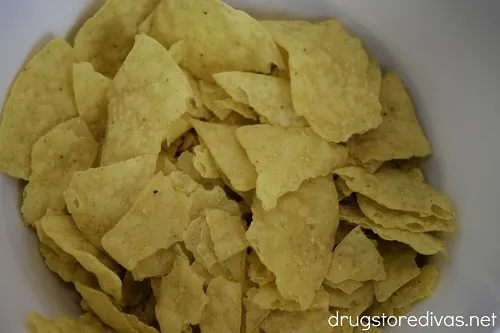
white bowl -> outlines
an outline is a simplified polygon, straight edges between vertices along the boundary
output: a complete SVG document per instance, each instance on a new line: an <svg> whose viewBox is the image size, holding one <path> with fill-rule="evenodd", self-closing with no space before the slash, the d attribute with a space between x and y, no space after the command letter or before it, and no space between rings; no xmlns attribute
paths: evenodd
<svg viewBox="0 0 500 333"><path fill-rule="evenodd" d="M440 315L489 315L500 310L500 221L498 217L500 192L500 66L500 24L497 20L500 4L494 0L420 0L229 0L230 5L267 17L289 17L311 19L334 17L343 21L356 35L360 36L374 56L388 69L394 69L401 73L416 102L422 123L434 146L435 156L428 162L427 175L434 185L451 195L458 209L459 227L457 235L450 241L449 256L439 260L443 272L437 293L429 300L421 303L412 313L418 315L430 311ZM0 331L11 333L24 332L23 321L29 311L34 310L49 316L77 311L76 298L44 266L37 250L34 234L22 224L19 212L19 196L17 182L5 176L0 176ZM12 80L29 55L36 51L53 35L72 37L84 18L92 14L103 1L65 0L1 0L0 5L0 100L3 100ZM415 327L410 332L449 332L445 327ZM451 331L470 332L493 332L493 328L470 327ZM408 332L409 328L396 328L390 332Z"/></svg>

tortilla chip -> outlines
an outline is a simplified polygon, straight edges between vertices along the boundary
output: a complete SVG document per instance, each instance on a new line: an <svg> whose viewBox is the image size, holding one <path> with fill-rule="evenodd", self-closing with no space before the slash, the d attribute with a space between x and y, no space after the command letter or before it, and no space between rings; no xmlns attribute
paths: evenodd
<svg viewBox="0 0 500 333"><path fill-rule="evenodd" d="M339 225L335 234L335 245L338 245L354 228L353 226L349 224L344 221L340 221L339 224Z"/></svg>
<svg viewBox="0 0 500 333"><path fill-rule="evenodd" d="M363 286L363 282L352 280L349 279L339 283L334 283L327 280L324 281L324 284L334 289L337 289L343 292L348 295L350 295L355 291L359 289Z"/></svg>
<svg viewBox="0 0 500 333"><path fill-rule="evenodd" d="M262 202L263 207L266 211L275 207L278 199L285 193L296 191L305 180L330 174L334 169L345 165L348 154L347 149L342 146L328 143L309 129L291 128L287 129L266 125L253 125L239 128L236 132L236 137L246 151L250 160L257 170L256 195Z"/></svg>
<svg viewBox="0 0 500 333"><path fill-rule="evenodd" d="M87 124L95 139L100 142L104 139L107 120L107 110L108 104L107 95L108 91L112 84L112 80L94 70L91 63L83 62L73 65L73 86L78 114Z"/></svg>
<svg viewBox="0 0 500 333"><path fill-rule="evenodd" d="M192 220L196 218L204 215L205 209L219 209L224 211L231 215L237 215L240 213L238 203L228 198L226 194L222 188L216 185L212 190L206 190L202 188L198 189L193 193L191 197L192 201L192 208L191 206L190 216Z"/></svg>
<svg viewBox="0 0 500 333"><path fill-rule="evenodd" d="M193 158L193 165L197 172L204 178L213 179L217 179L221 177L220 173L218 169L215 161L213 157L205 146L201 144L193 148L194 155Z"/></svg>
<svg viewBox="0 0 500 333"><path fill-rule="evenodd" d="M193 126L203 142L206 146L214 158L218 166L222 172L229 180L234 188L239 191L245 192L255 188L257 174L254 167L250 161L247 155L236 138L237 126L232 126L202 122L196 120L192 120Z"/></svg>
<svg viewBox="0 0 500 333"><path fill-rule="evenodd" d="M101 247L101 239L105 233L112 229L131 207L137 196L144 188L155 172L156 162L156 155L146 155L120 163L109 166L74 173L71 181L64 194L68 210L74 219L77 226L85 236L96 246Z"/></svg>
<svg viewBox="0 0 500 333"><path fill-rule="evenodd" d="M383 264L383 259L380 255L376 247L364 234L360 227L357 227L346 236L334 250L329 270L325 279L334 283L339 283L349 279L362 282L363 281L374 280L379 281L386 278L385 270Z"/></svg>
<svg viewBox="0 0 500 333"><path fill-rule="evenodd" d="M249 105L256 113L265 118L272 125L282 127L303 127L307 125L304 119L296 115L292 102L289 82L279 78L255 73L233 72L215 73L214 78L219 85L237 102Z"/></svg>
<svg viewBox="0 0 500 333"><path fill-rule="evenodd" d="M257 289L252 289L247 293L248 297L254 304L258 305L261 309L268 310L296 311L302 311L300 304L294 301L284 299L279 292L275 283L268 283L268 284L261 286ZM320 288L316 293L312 303L307 310L316 310L320 309L327 310L329 306L329 295L322 286Z"/></svg>
<svg viewBox="0 0 500 333"><path fill-rule="evenodd" d="M214 279L208 284L207 295L210 300L203 310L199 323L201 330L205 333L227 333L240 332L242 315L242 284L229 281L220 276Z"/></svg>
<svg viewBox="0 0 500 333"><path fill-rule="evenodd" d="M193 94L186 78L182 71L162 46L151 38L145 35L137 35L135 44L114 79L108 95L109 104L108 113L108 125L101 158L101 165L108 165L146 154L152 154L157 155L160 151L162 142L168 131L169 122L179 119L186 111Z"/></svg>
<svg viewBox="0 0 500 333"><path fill-rule="evenodd" d="M289 193L278 200L278 205L273 210L266 212L257 200L252 208L253 220L246 235L249 242L257 253L261 261L276 277L276 283L279 291L284 298L299 302L302 309L309 308L328 270L331 259L335 231L338 225L337 194L331 177L321 177L311 180L305 181L297 192Z"/></svg>
<svg viewBox="0 0 500 333"><path fill-rule="evenodd" d="M28 180L31 172L31 151L33 146L41 136L45 134L56 125L77 116L72 84L72 68L74 61L73 51L69 44L62 39L55 38L45 46L45 48L32 58L19 74L12 87L3 108L0 126L0 171L4 172L13 177Z"/></svg>
<svg viewBox="0 0 500 333"><path fill-rule="evenodd" d="M176 246L173 246L167 249L163 249L159 250L154 254L138 262L137 266L131 271L135 280L140 281L150 277L161 277L168 274L172 269L178 250L176 250Z"/></svg>
<svg viewBox="0 0 500 333"><path fill-rule="evenodd" d="M454 220L444 220L434 216L422 217L415 213L391 210L362 195L357 195L357 200L361 210L367 217L378 225L385 228L393 228L405 230L417 233L438 231L447 232L453 232L455 229Z"/></svg>
<svg viewBox="0 0 500 333"><path fill-rule="evenodd" d="M425 135L416 116L413 104L398 74L392 72L384 75L382 82L382 88L380 98L382 106L382 122L379 127L361 135L354 136L348 143L349 150L356 158L364 164L368 162L376 161L381 162L397 159L408 159L414 157L424 157L430 155L432 151L431 145Z"/></svg>
<svg viewBox="0 0 500 333"><path fill-rule="evenodd" d="M187 258L179 257L175 261L173 271L162 279L159 293L158 302L156 306L156 314L162 332L180 333L188 324L195 325L200 321L204 307L210 300L205 294L203 290L203 281L190 266Z"/></svg>
<svg viewBox="0 0 500 333"><path fill-rule="evenodd" d="M170 156L168 156L165 152L161 152L158 157L156 167L156 173L161 172L166 176L178 171L174 164L171 160Z"/></svg>
<svg viewBox="0 0 500 333"><path fill-rule="evenodd" d="M206 221L209 227L210 232L210 236L214 244L214 252L220 262L228 259L238 253L245 250L249 246L245 237L246 229L246 225L239 215L237 216L232 216L222 210L213 209L205 211L206 217Z"/></svg>
<svg viewBox="0 0 500 333"><path fill-rule="evenodd" d="M266 31L259 22L244 12L232 8L228 5L218 0L195 0L188 2L180 0L169 0L160 2L150 35L167 47L181 40L184 42L184 52L181 64L198 78L209 81L213 80L212 74L230 70L270 73L273 63L281 68L285 67L277 46L270 35Z"/></svg>
<svg viewBox="0 0 500 333"><path fill-rule="evenodd" d="M399 309L411 305L420 300L431 296L434 292L436 288L439 277L439 271L435 266L429 265L425 265L422 269L419 275L394 293L388 300L392 307Z"/></svg>
<svg viewBox="0 0 500 333"><path fill-rule="evenodd" d="M25 222L31 226L44 215L47 209L62 211L66 210L66 205L63 194L71 180L73 172L86 170L92 166L98 151L98 145L84 122L79 118L75 118L55 127L35 143L32 150L31 165L32 171L28 185L24 188L24 198L21 210Z"/></svg>
<svg viewBox="0 0 500 333"><path fill-rule="evenodd" d="M374 174L370 174L360 167L345 167L334 171L345 180L348 187L355 192L362 194L382 205L390 209L418 213L421 217L435 216L442 219L452 219L455 215L454 209L449 198L432 187L411 174L401 170L395 169L384 169Z"/></svg>
<svg viewBox="0 0 500 333"><path fill-rule="evenodd" d="M310 311L297 312L273 311L268 317L264 319L260 326L265 333L332 333L332 328L328 325L328 320L331 315L328 311L322 310L308 310Z"/></svg>
<svg viewBox="0 0 500 333"><path fill-rule="evenodd" d="M75 41L75 53L78 61L86 61L91 63L97 71L111 78L115 76L116 73L132 48L134 43L134 38L138 31L138 27L142 23L158 4L159 0L110 0L105 2L98 12L91 18L85 22L78 32Z"/></svg>
<svg viewBox="0 0 500 333"><path fill-rule="evenodd" d="M379 226L364 216L359 209L345 205L340 205L340 218L349 222L360 226L366 229L370 229L383 239L390 241L396 241L407 244L416 251L424 255L431 255L440 252L446 253L446 246L442 240L430 234L422 233L415 233L403 230L384 228Z"/></svg>
<svg viewBox="0 0 500 333"><path fill-rule="evenodd" d="M103 291L110 295L118 302L122 302L122 283L119 277L113 270L119 270L105 255L84 238L80 231L76 227L70 216L46 216L39 221L40 225L48 236L65 252L72 256L88 271L95 275Z"/></svg>
<svg viewBox="0 0 500 333"><path fill-rule="evenodd" d="M192 127L188 119L185 115L180 118L174 120L168 123L166 127L166 134L165 139L168 147L175 141L180 138L188 132Z"/></svg>
<svg viewBox="0 0 500 333"><path fill-rule="evenodd" d="M416 252L410 248L404 245L396 243L384 243L381 249L381 253L384 259L384 265L386 273L386 280L374 282L374 287L375 295L378 302L384 302L395 292L419 274L420 270L415 262Z"/></svg>
<svg viewBox="0 0 500 333"><path fill-rule="evenodd" d="M371 283L366 283L361 287L350 294L347 294L340 290L331 288L326 288L326 292L328 293L329 297L329 306L339 308L350 308L354 307L358 304L362 304L367 302L368 300L372 301L374 293L374 289Z"/></svg>
<svg viewBox="0 0 500 333"><path fill-rule="evenodd" d="M226 119L233 110L225 108L215 102L226 99L229 97L226 93L221 87L214 83L204 81L200 81L199 84L201 94L204 105L219 119L222 120Z"/></svg>
<svg viewBox="0 0 500 333"><path fill-rule="evenodd" d="M171 179L160 173L153 177L126 214L112 229L105 234L101 241L103 248L119 263L128 270L133 270L141 260L145 259L160 250L167 249L176 242L180 241L184 230L188 226L189 220L188 215L191 203L185 194L177 191L173 188Z"/></svg>
<svg viewBox="0 0 500 333"><path fill-rule="evenodd" d="M258 120L258 114L251 108L249 106L235 101L231 98L226 98L226 99L214 101L218 108L224 109L228 109L233 111L245 118L248 119L254 120Z"/></svg>
<svg viewBox="0 0 500 333"><path fill-rule="evenodd" d="M252 251L248 256L248 275L250 280L255 283L259 285L264 285L275 280L276 277L274 275L260 260L256 252Z"/></svg>
<svg viewBox="0 0 500 333"><path fill-rule="evenodd" d="M259 333L259 329L260 325L265 318L270 314L271 310L264 310L248 299L244 298L243 302L245 310L244 316L245 320L245 333Z"/></svg>
<svg viewBox="0 0 500 333"><path fill-rule="evenodd" d="M76 318L60 317L48 319L37 313L30 313L27 326L30 333L48 333L71 332L100 333L115 333L115 331L106 326L98 319L89 314L85 314Z"/></svg>
<svg viewBox="0 0 500 333"><path fill-rule="evenodd" d="M288 52L291 83L291 93L294 107L297 115L305 117L308 122L316 133L328 141L335 142L345 142L354 134L363 133L378 126L381 121L380 112L381 108L378 98L378 91L374 91L374 87L370 79L370 63L367 55L360 41L348 34L340 22L333 19L319 23L312 23L301 21L265 21L261 23L271 33L278 44Z"/></svg>

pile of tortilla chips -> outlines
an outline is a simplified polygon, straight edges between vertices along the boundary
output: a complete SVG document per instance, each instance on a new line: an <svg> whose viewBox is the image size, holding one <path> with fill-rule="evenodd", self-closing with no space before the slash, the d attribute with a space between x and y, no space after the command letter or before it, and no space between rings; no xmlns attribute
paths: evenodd
<svg viewBox="0 0 500 333"><path fill-rule="evenodd" d="M21 209L25 224L37 231L40 252L50 270L76 289L85 314L77 318L64 317L49 319L34 313L29 318L30 332L207 333L354 332L354 326L330 327L327 319L334 313L351 316L383 314L400 315L408 312L416 302L433 294L439 275L426 256L447 252L441 235L455 230L455 215L451 200L427 183L415 162L431 154L431 147L417 119L412 101L397 73L383 73L358 39L350 35L340 22L260 21L217 0L110 0L80 29L72 46L58 37L45 46L19 73L4 107L0 129L0 171L27 181Z"/></svg>

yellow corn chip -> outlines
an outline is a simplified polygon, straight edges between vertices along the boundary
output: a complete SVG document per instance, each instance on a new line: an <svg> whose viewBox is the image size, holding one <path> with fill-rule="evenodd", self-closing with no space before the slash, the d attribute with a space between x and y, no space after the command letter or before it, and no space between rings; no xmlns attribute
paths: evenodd
<svg viewBox="0 0 500 333"><path fill-rule="evenodd" d="M38 139L58 124L77 116L77 112L74 99L72 83L72 68L74 61L73 49L63 39L57 38L49 42L45 48L32 58L19 74L13 85L3 108L0 126L0 170L16 178L28 179L31 172L31 149Z"/></svg>
<svg viewBox="0 0 500 333"><path fill-rule="evenodd" d="M433 294L436 288L439 277L439 272L435 266L429 265L425 265L422 269L419 275L398 290L390 297L388 301L391 305L393 307L397 309L405 307L413 304L419 300L429 297Z"/></svg>
<svg viewBox="0 0 500 333"><path fill-rule="evenodd" d="M95 275L102 290L113 297L117 302L121 302L122 298L122 283L119 277L112 269L117 270L116 266L112 265L109 259L94 246L84 238L80 231L76 227L70 216L46 216L39 222L45 233L65 252L72 256L88 271Z"/></svg>
<svg viewBox="0 0 500 333"><path fill-rule="evenodd" d="M207 293L209 301L203 310L199 323L201 330L205 333L229 333L240 332L242 315L242 284L229 281L220 276L215 278L208 284Z"/></svg>
<svg viewBox="0 0 500 333"><path fill-rule="evenodd" d="M339 224L339 225L335 234L335 245L339 244L354 228L353 226L349 224L344 221L340 221Z"/></svg>
<svg viewBox="0 0 500 333"><path fill-rule="evenodd" d="M332 328L328 325L328 320L331 315L328 311L322 310L310 310L308 311L295 312L279 311L273 311L268 317L264 319L260 326L265 333L332 333Z"/></svg>
<svg viewBox="0 0 500 333"><path fill-rule="evenodd" d="M227 99L219 100L215 101L215 105L219 108L226 110L226 109L231 110L245 118L245 119L258 120L258 114L250 107L249 106L235 101L231 98L225 98Z"/></svg>
<svg viewBox="0 0 500 333"><path fill-rule="evenodd" d="M185 69L182 69L188 81L193 92L193 102L189 108L188 107L187 113L191 116L195 118L209 120L214 116L208 109L204 108L204 103L203 96L201 90L199 81L195 79L191 73ZM175 51L175 47L172 47L169 51L178 64L179 63L175 58L176 54L172 55ZM182 41L177 44L183 44Z"/></svg>
<svg viewBox="0 0 500 333"><path fill-rule="evenodd" d="M298 302L284 299L279 292L275 283L268 283L268 284L261 286L257 289L250 289L247 294L249 299L260 308L263 309L289 311L300 311L302 310ZM322 286L316 293L313 301L307 310L315 310L322 309L327 310L329 306L329 295Z"/></svg>
<svg viewBox="0 0 500 333"><path fill-rule="evenodd" d="M210 236L209 226L208 225L205 217L199 217L191 222L184 232L182 238L187 249L192 253L196 260L202 263L210 271L213 265L217 264L218 260L214 250L214 244Z"/></svg>
<svg viewBox="0 0 500 333"><path fill-rule="evenodd" d="M251 163L236 137L236 133L237 127L219 124L214 124L192 120L193 126L200 137L214 158L219 168L229 180L234 188L239 191L245 192L255 188L257 174L254 167Z"/></svg>
<svg viewBox="0 0 500 333"><path fill-rule="evenodd" d="M114 77L116 73L132 48L134 43L134 38L138 31L138 26L142 23L158 4L159 0L110 0L105 2L98 12L94 16L84 23L78 32L75 41L75 51L78 61L89 61L99 73L100 72L109 77Z"/></svg>
<svg viewBox="0 0 500 333"><path fill-rule="evenodd" d="M407 244L419 253L426 255L431 255L440 252L446 253L446 248L444 242L431 234L421 233L415 233L404 230L385 228L379 226L364 216L361 211L357 208L350 207L346 205L340 205L340 218L349 222L360 226L366 229L370 229L383 239L391 241L396 241Z"/></svg>
<svg viewBox="0 0 500 333"><path fill-rule="evenodd" d="M182 233L189 223L188 215L191 203L186 195L175 190L170 179L161 173L153 177L126 214L111 230L106 233L101 242L104 249L119 263L128 270L133 270L141 260L145 259L162 249L167 249L175 243L181 240Z"/></svg>
<svg viewBox="0 0 500 333"><path fill-rule="evenodd" d="M138 322L137 318L135 316L124 314L112 301L107 295L97 290L90 288L79 283L76 283L75 287L94 314L97 316L107 325L115 329L121 333L159 333L156 329L147 326Z"/></svg>
<svg viewBox="0 0 500 333"><path fill-rule="evenodd" d="M229 199L223 189L219 186L215 186L212 190L206 190L202 188L198 189L194 192L190 198L192 199L192 205L190 213L191 220L192 219L205 215L204 214L205 209L219 209L224 211L231 215L236 215L240 214L238 203L234 201Z"/></svg>
<svg viewBox="0 0 500 333"><path fill-rule="evenodd" d="M200 320L204 307L209 301L203 290L203 281L190 266L187 259L180 256L176 259L172 272L162 278L159 293L158 302L156 306L156 314L162 332L180 333L188 324L196 325Z"/></svg>
<svg viewBox="0 0 500 333"><path fill-rule="evenodd" d="M257 253L262 262L276 277L276 284L281 294L284 298L299 302L303 310L311 305L317 291L321 285L330 265L335 232L338 222L337 194L334 186L332 177L320 177L312 180L305 181L297 192L289 193L279 199L276 208L266 212L257 201L252 208L253 220L246 235L249 242Z"/></svg>
<svg viewBox="0 0 500 333"><path fill-rule="evenodd" d="M151 38L145 35L137 35L135 44L114 79L108 95L109 103L107 129L101 159L101 165L108 165L146 154L158 154L161 148L161 144L168 131L169 122L179 119L186 110L192 96L192 92L188 82L182 71L162 46Z"/></svg>
<svg viewBox="0 0 500 333"><path fill-rule="evenodd" d="M245 310L244 316L245 320L245 333L259 333L259 329L260 325L265 318L270 314L271 310L264 310L248 299L244 298L243 302Z"/></svg>
<svg viewBox="0 0 500 333"><path fill-rule="evenodd" d="M446 196L410 173L396 169L384 169L374 174L370 174L360 167L346 167L334 171L345 180L348 187L355 192L362 194L382 205L390 209L418 213L421 217L434 216L444 219L452 219L455 215L451 200Z"/></svg>
<svg viewBox="0 0 500 333"><path fill-rule="evenodd" d="M236 137L246 151L258 174L256 186L256 196L260 199L265 210L269 210L275 207L278 199L285 193L296 191L305 180L330 174L334 169L345 165L348 154L347 149L342 146L328 143L309 129L291 128L287 129L266 125L253 125L239 128L236 132Z"/></svg>
<svg viewBox="0 0 500 333"><path fill-rule="evenodd" d="M371 283L366 283L361 287L350 294L347 294L340 290L330 288L326 288L326 292L328 293L329 297L329 306L339 308L350 308L354 307L358 304L365 304L368 300L372 301L374 293L374 289Z"/></svg>
<svg viewBox="0 0 500 333"><path fill-rule="evenodd" d="M334 283L339 283L349 279L357 281L363 281L374 280L379 281L385 279L386 276L383 264L383 259L380 255L376 247L364 234L360 227L357 227L346 236L334 250L329 270L325 279Z"/></svg>
<svg viewBox="0 0 500 333"><path fill-rule="evenodd" d="M259 115L265 118L271 125L283 127L303 127L307 125L304 119L296 115L292 102L289 82L279 78L255 73L233 72L215 73L214 78L219 85L237 102L249 105Z"/></svg>
<svg viewBox="0 0 500 333"><path fill-rule="evenodd" d="M339 178L335 180L335 185L337 189L339 196L339 201L343 200L344 198L348 197L354 193L350 189L346 184L345 180L339 177Z"/></svg>
<svg viewBox="0 0 500 333"><path fill-rule="evenodd" d="M25 188L23 204L21 210L25 221L28 225L32 225L45 214L47 208L64 212L66 205L63 194L71 180L73 172L89 169L92 165L98 152L98 145L84 122L79 118L75 118L57 126L40 138L33 147L31 160L32 170L29 183Z"/></svg>
<svg viewBox="0 0 500 333"><path fill-rule="evenodd" d="M71 332L94 333L115 333L115 331L106 326L98 319L89 314L84 314L77 318L61 317L50 319L44 317L37 313L30 313L28 320L28 329L30 333L56 333Z"/></svg>
<svg viewBox="0 0 500 333"><path fill-rule="evenodd" d="M174 120L167 123L165 141L166 139L167 146L169 146L175 141L180 138L188 132L192 127L187 117L183 116L182 117Z"/></svg>
<svg viewBox="0 0 500 333"><path fill-rule="evenodd" d="M381 253L384 259L384 265L386 272L386 280L374 282L374 289L376 298L378 302L384 302L401 287L421 273L415 261L416 252L410 248L401 244L395 243L391 243L389 244L384 244L381 248Z"/></svg>
<svg viewBox="0 0 500 333"><path fill-rule="evenodd" d="M378 98L378 91L374 91L374 86L371 82L369 73L370 69L370 63L361 43L358 39L350 36L339 21L331 20L319 23L312 23L301 21L265 21L261 23L271 33L278 44L288 52L291 83L291 93L294 107L297 115L305 117L315 132L325 139L332 142L345 142L354 134L363 133L378 126L381 121L380 112L381 108Z"/></svg>
<svg viewBox="0 0 500 333"><path fill-rule="evenodd" d="M161 172L166 176L167 176L175 172L178 172L178 170L173 163L170 158L165 152L161 152L158 157L156 167L156 173Z"/></svg>
<svg viewBox="0 0 500 333"><path fill-rule="evenodd" d="M441 219L435 216L422 217L415 213L391 210L362 195L357 195L357 201L362 212L371 220L382 227L387 228L393 228L405 230L417 233L422 232L430 232L435 231L452 232L455 230L454 221Z"/></svg>
<svg viewBox="0 0 500 333"><path fill-rule="evenodd" d="M380 99L382 106L382 122L379 127L361 135L354 136L348 143L349 150L363 164L374 161L382 162L397 159L408 159L414 157L424 157L432 154L432 148L423 131L415 114L414 106L399 77L396 73L386 73L383 78Z"/></svg>
<svg viewBox="0 0 500 333"><path fill-rule="evenodd" d="M49 269L58 275L63 280L66 282L76 283L77 282L81 283L85 285L90 285L94 284L95 280L95 276L94 276L86 270L78 263L73 258L73 261L66 261L58 255L58 253L53 250L48 246L44 244L40 244L40 254L45 258L45 263Z"/></svg>
<svg viewBox="0 0 500 333"><path fill-rule="evenodd" d="M232 70L270 73L272 64L284 69L284 64L277 46L269 35L259 22L243 12L232 8L219 0L194 0L187 2L180 0L169 0L160 2L154 20L151 35L167 47L181 40L185 43L181 65L187 69L197 77L206 80L212 80L212 74Z"/></svg>
<svg viewBox="0 0 500 333"><path fill-rule="evenodd" d="M209 227L210 232L210 236L214 244L214 252L219 261L223 261L244 250L249 246L245 237L246 229L245 223L240 216L232 216L221 210L211 209L205 211L206 217L206 221Z"/></svg>
<svg viewBox="0 0 500 333"><path fill-rule="evenodd" d="M107 109L108 105L107 94L112 82L110 79L95 71L91 64L86 62L84 62L73 65L73 85L77 109L79 115L87 124L94 137L97 141L101 142L104 138L107 120Z"/></svg>
<svg viewBox="0 0 500 333"><path fill-rule="evenodd" d="M204 81L200 81L199 84L200 90L202 97L203 103L218 119L223 120L227 118L232 111L231 109L223 108L215 102L226 99L229 97L226 93L221 87L216 84L209 82Z"/></svg>
<svg viewBox="0 0 500 333"><path fill-rule="evenodd" d="M194 155L193 158L193 165L197 172L204 178L213 179L217 179L221 177L220 173L218 169L215 161L210 153L207 148L203 145L199 145L193 148Z"/></svg>
<svg viewBox="0 0 500 333"><path fill-rule="evenodd" d="M359 289L363 286L363 282L352 280L349 279L339 283L333 283L327 280L324 281L324 284L334 289L336 289L340 290L346 294L349 295L353 293L355 291Z"/></svg>
<svg viewBox="0 0 500 333"><path fill-rule="evenodd" d="M251 281L260 285L264 285L275 280L275 276L260 260L256 252L252 251L248 257L248 276Z"/></svg>
<svg viewBox="0 0 500 333"><path fill-rule="evenodd" d="M173 246L167 249L163 249L159 250L154 254L138 262L137 266L131 271L135 280L140 281L150 277L161 277L168 274L172 268L178 251L177 246Z"/></svg>
<svg viewBox="0 0 500 333"><path fill-rule="evenodd" d="M122 218L132 205L138 195L144 188L155 172L156 162L156 155L146 155L113 165L74 173L71 181L64 194L68 210L74 218L76 224L85 236L96 246L101 247L101 238Z"/></svg>

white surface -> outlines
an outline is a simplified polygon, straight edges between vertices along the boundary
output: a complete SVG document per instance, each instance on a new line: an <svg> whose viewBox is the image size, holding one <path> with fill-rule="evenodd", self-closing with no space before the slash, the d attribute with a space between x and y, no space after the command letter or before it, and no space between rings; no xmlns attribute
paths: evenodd
<svg viewBox="0 0 500 333"><path fill-rule="evenodd" d="M237 7L268 16L289 16L299 18L318 18L337 17L346 23L356 35L360 35L374 55L387 67L401 72L417 103L420 117L435 149L435 155L429 163L428 174L432 183L452 196L457 207L460 219L459 232L450 245L449 257L442 259L443 274L437 294L430 300L421 304L413 314L423 313L427 310L442 315L487 315L500 310L500 222L497 214L500 194L500 90L498 61L500 57L500 24L497 20L500 4L494 0L268 0L228 1ZM48 315L60 314L76 308L76 301L43 266L31 232L22 225L18 211L19 204L15 181L2 176L0 180L0 332L13 333L23 332L22 322L29 310L36 310ZM89 16L99 1L69 0L0 0L0 100L3 100L12 79L30 53L40 48L39 42L52 34L62 36L72 35L80 16ZM493 332L493 328L484 329L402 328L390 332Z"/></svg>

